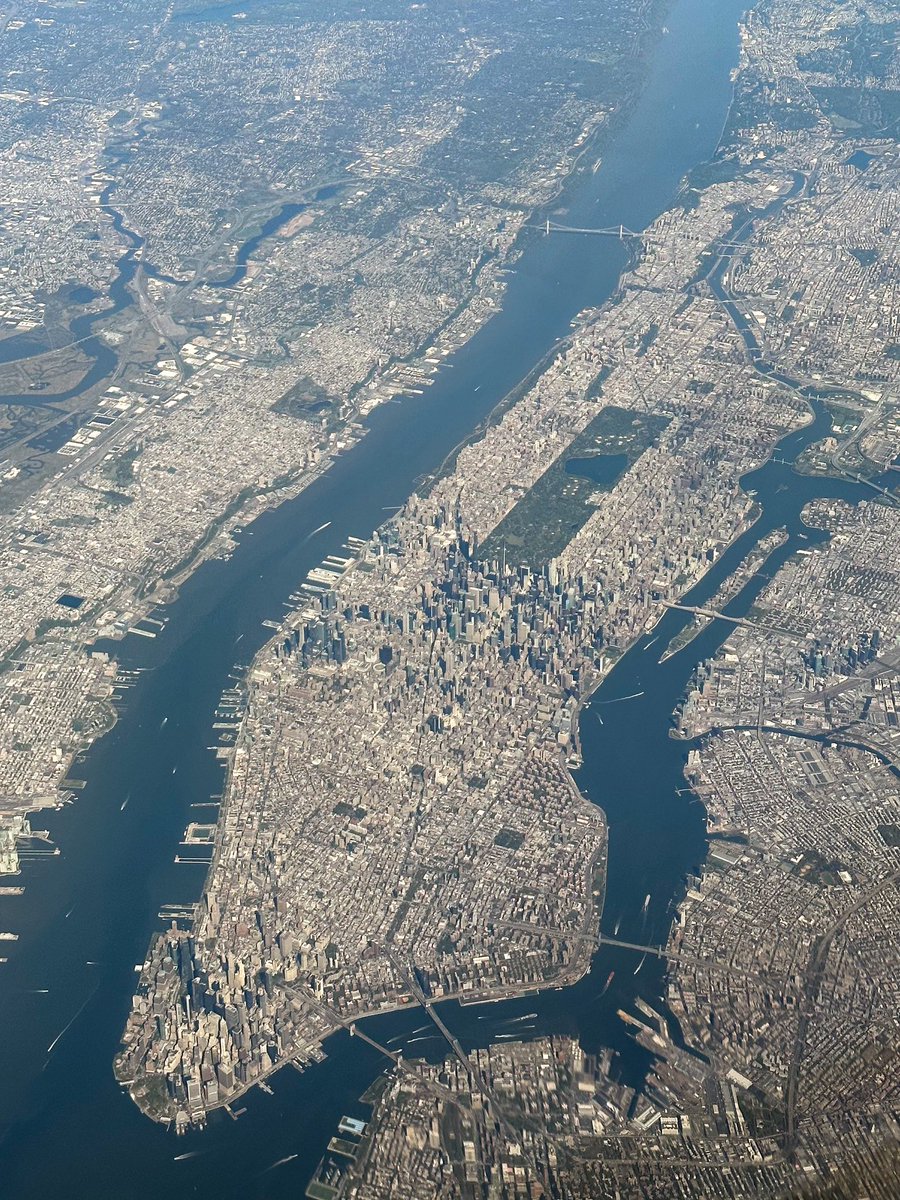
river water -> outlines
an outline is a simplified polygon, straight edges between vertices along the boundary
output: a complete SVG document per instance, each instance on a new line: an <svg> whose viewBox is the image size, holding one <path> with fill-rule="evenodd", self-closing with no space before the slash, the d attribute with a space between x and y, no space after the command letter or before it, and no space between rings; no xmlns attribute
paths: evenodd
<svg viewBox="0 0 900 1200"><path fill-rule="evenodd" d="M118 365L118 356L111 346L94 331L95 326L108 321L116 314L129 307L133 299L129 287L137 270L136 254L143 244L143 239L125 225L123 215L110 206L108 210L115 230L128 244L116 263L116 275L106 294L109 303L97 311L81 313L70 321L64 346L76 341L82 354L90 364L80 379L68 388L55 393L31 391L18 395L2 394L2 404L16 404L26 406L47 406L73 399L107 379L111 380ZM6 340L2 345L0 361L26 360L30 357L46 353L48 346L35 336L27 337L19 335ZM129 147L115 145L106 150L112 165L120 165L129 155ZM100 196L100 205L111 206L116 183L109 183ZM77 290L71 298L75 303L79 302Z"/></svg>
<svg viewBox="0 0 900 1200"><path fill-rule="evenodd" d="M111 1064L130 1004L135 964L142 961L162 903L193 902L203 883L203 867L172 864L192 804L220 792L224 779L209 747L214 709L236 663L246 663L268 635L261 621L274 617L308 570L351 535L364 536L542 359L583 307L599 305L615 291L626 253L615 240L561 235L531 239L518 265L501 312L447 364L426 394L376 410L367 436L299 497L263 517L244 533L232 560L205 564L187 583L156 640L132 638L122 646L124 666L145 668L116 727L73 772L88 781L76 803L35 823L48 826L62 856L24 865L25 899L0 899L0 927L22 935L0 977L0 1047L1 1193L17 1199L55 1195L87 1200L211 1195L248 1198L300 1196L342 1112L365 1116L356 1099L385 1065L375 1051L341 1033L327 1043L328 1060L300 1075L287 1067L273 1079L274 1097L252 1091L239 1122L215 1113L206 1132L179 1140L144 1118L113 1080ZM687 650L658 666L656 656L689 616L671 610L658 626L655 653L645 637L620 661L583 713L581 787L608 813L611 859L603 928L631 941L664 941L670 905L681 895L685 873L697 869L706 852L701 809L678 792L687 747L668 737L669 719L697 660L712 653L728 632L721 622L711 624ZM665 34L648 57L646 86L605 150L601 170L577 174L563 199L566 224L643 228L672 202L683 174L713 152L728 109L742 0L675 0ZM466 1046L486 1044L508 1019L535 1011L528 1031L578 1034L589 1051L607 1044L620 1051L624 1077L638 1082L646 1061L624 1035L614 1011L640 995L658 1004L663 967L650 959L636 976L634 954L604 947L578 986L508 1003L466 1008L448 1002L441 1013ZM803 478L774 461L749 478L765 511L758 524L724 554L686 602L701 603L767 530L785 525L792 538L769 562L774 570L805 532L797 514L805 500L821 494L861 498L855 486ZM366 1027L379 1040L406 1035L423 1020L415 1011L372 1019ZM780 457L788 460L830 424L820 408L815 426L783 440ZM757 578L729 606L743 612L763 584ZM616 978L601 1001L599 992L612 969ZM438 1054L439 1042L415 1045Z"/></svg>

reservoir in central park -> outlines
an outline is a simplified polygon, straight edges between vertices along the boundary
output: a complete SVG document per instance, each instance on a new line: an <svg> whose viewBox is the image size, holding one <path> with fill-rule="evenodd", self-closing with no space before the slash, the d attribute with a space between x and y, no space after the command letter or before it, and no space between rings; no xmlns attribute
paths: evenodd
<svg viewBox="0 0 900 1200"><path fill-rule="evenodd" d="M498 313L448 360L425 395L404 398L372 413L366 434L300 495L262 516L242 534L232 558L205 563L184 585L156 639L130 638L116 648L123 667L137 673L119 721L75 767L86 783L74 804L41 817L62 854L23 865L27 900L14 909L19 941L3 970L0 1021L17 1034L0 1048L0 1177L9 1194L27 1200L56 1195L71 1200L207 1196L300 1197L342 1115L367 1118L358 1098L387 1065L377 1051L342 1032L327 1040L325 1060L300 1073L286 1067L271 1079L273 1095L252 1089L239 1120L214 1112L205 1131L179 1138L143 1117L113 1077L112 1066L137 976L163 905L192 905L203 887L204 867L172 862L194 805L223 792L222 768L210 748L220 696L268 638L264 620L277 620L306 573L353 537L367 537L554 348L581 310L598 307L614 295L628 252L616 238L529 234ZM615 665L582 713L580 788L607 813L611 835L603 930L635 943L662 943L687 875L700 869L706 850L703 811L682 788L687 744L670 737L671 719L698 660L713 654L728 632L723 622L712 622L685 650L659 662L658 655L691 616L672 610ZM726 118L738 56L739 0L676 0L643 65L644 80L632 106L603 142L601 167L576 171L557 202L569 227L643 229L674 202L683 176L714 153ZM664 992L663 963L623 949L603 946L586 977L572 987L481 1006L440 1005L441 1016L466 1049L490 1044L504 1025L528 1036L571 1034L590 1052L612 1048L629 1083L639 1083L647 1061L615 1013L639 997L658 1007ZM859 486L797 475L789 465L804 446L828 432L830 418L813 397L814 423L784 439L774 459L743 482L761 506L761 519L724 553L684 603L701 605L766 533L784 527L789 535L764 568L770 574L797 547L803 504L820 495L859 500ZM424 1019L417 1010L368 1019L366 1033L401 1050ZM567 467L574 475L615 477L623 464L572 459ZM766 580L756 575L727 608L733 617L747 611ZM443 1056L447 1046L437 1037L410 1048L409 1055ZM12 909L0 898L0 928ZM508 1025L528 1012L529 1024Z"/></svg>

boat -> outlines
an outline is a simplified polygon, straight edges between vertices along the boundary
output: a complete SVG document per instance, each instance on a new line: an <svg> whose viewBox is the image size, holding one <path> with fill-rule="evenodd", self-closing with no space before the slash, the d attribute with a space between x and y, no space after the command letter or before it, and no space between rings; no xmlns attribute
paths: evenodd
<svg viewBox="0 0 900 1200"><path fill-rule="evenodd" d="M272 1170L279 1166L295 1160L300 1156L296 1153L277 1159L267 1170Z"/></svg>
<svg viewBox="0 0 900 1200"><path fill-rule="evenodd" d="M533 1012L519 1017L511 1018L503 1022L504 1025L517 1024L533 1020L537 1018L537 1013Z"/></svg>

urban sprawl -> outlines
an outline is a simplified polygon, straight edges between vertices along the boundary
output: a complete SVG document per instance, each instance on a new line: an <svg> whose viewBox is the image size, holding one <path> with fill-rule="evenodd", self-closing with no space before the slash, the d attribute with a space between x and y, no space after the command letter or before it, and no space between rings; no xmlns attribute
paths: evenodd
<svg viewBox="0 0 900 1200"><path fill-rule="evenodd" d="M157 933L140 970L114 1071L145 1114L183 1133L289 1064L321 1061L336 1030L367 1037L364 1017L417 1005L447 1043L442 1063L386 1051L385 1072L366 1095L370 1121L344 1119L306 1193L314 1198L460 1197L787 1197L828 1183L828 1195L888 1200L900 1190L900 984L900 519L895 482L900 443L900 47L896 14L883 1L762 0L744 16L733 104L715 158L686 178L676 204L637 239L613 299L580 315L553 355L374 534L352 539L307 576L225 708L234 718L217 751L228 769L217 821L189 825L184 840L212 854L194 914ZM147 633L203 558L232 554L236 533L267 508L299 493L366 432L360 418L393 396L424 392L447 358L492 317L527 237L580 235L526 229L585 155L613 136L666 14L649 5L612 4L601 28L586 2L524 4L515 22L494 12L410 15L386 0L363 19L342 8L317 22L286 19L276 3L218 22L149 0L117 24L98 67L90 10L25 2L0 15L4 48L0 228L0 573L0 868L12 888L36 811L72 801L73 757L108 729L127 694L113 645L131 631ZM438 1001L495 1002L577 982L598 950L609 851L604 813L577 788L582 711L607 675L760 519L761 507L740 482L815 418L824 429L792 466L822 488L802 509L803 534L771 528L655 658L683 654L713 621L724 629L718 651L697 665L670 729L685 744L684 784L706 811L708 856L677 898L666 942L632 949L665 959L664 993L618 1014L651 1063L642 1087L625 1085L612 1050L588 1055L571 1036L519 1035L467 1053ZM151 32L170 66L164 77L149 71L140 31ZM227 128L208 138L190 114L218 109ZM64 71L59 54L73 36L85 55ZM728 608L750 587L754 602L735 617ZM107 355L115 366L79 384Z"/></svg>

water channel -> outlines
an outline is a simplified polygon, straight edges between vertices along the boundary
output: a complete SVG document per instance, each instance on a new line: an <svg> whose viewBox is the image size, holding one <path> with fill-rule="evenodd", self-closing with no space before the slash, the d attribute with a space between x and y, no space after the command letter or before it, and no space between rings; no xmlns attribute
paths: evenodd
<svg viewBox="0 0 900 1200"><path fill-rule="evenodd" d="M221 791L223 778L209 747L214 709L236 663L246 663L268 635L261 622L274 616L308 570L352 535L365 536L542 359L582 308L599 305L614 292L626 253L616 241L563 235L531 239L514 273L502 311L447 364L425 396L405 399L373 413L367 436L299 497L264 516L243 534L230 561L206 563L187 583L156 640L133 638L122 645L123 665L143 670L119 722L73 771L87 780L76 804L42 817L62 856L24 866L25 899L0 899L0 927L21 933L1 978L0 1027L16 1032L0 1045L1 1191L17 1200L55 1195L94 1200L217 1195L223 1199L300 1195L342 1113L365 1116L356 1099L385 1065L376 1052L341 1033L328 1041L326 1061L300 1075L287 1067L273 1079L274 1096L251 1092L239 1122L214 1113L207 1131L179 1140L144 1118L112 1079L111 1063L130 1004L135 964L142 961L162 903L193 902L203 883L203 868L172 863L191 805ZM713 653L730 628L713 622L688 649L659 665L656 656L690 617L671 610L656 629L623 657L583 712L581 788L608 813L611 861L603 926L627 940L661 942L686 873L698 869L705 852L702 811L679 791L687 745L668 737L670 716L697 660ZM566 224L644 227L672 202L683 174L714 152L730 99L729 73L737 61L739 0L677 0L667 18L669 30L647 58L647 82L630 115L604 149L602 169L577 173L563 199ZM466 1008L448 1002L441 1013L466 1046L487 1044L501 1032L577 1034L589 1051L609 1045L620 1052L622 1073L637 1082L645 1065L614 1012L640 995L658 1005L663 965L649 958L636 976L633 953L602 948L588 976L574 987L506 1003ZM798 514L806 500L825 494L856 500L869 493L854 485L801 477L774 460L744 481L757 492L763 515L720 559L685 601L701 604L769 529L784 526L791 536L767 564L773 571L807 534ZM409 1039L425 1021L414 1011L372 1019L366 1027L377 1040ZM827 413L817 404L815 424L782 440L779 457L787 462L830 427ZM757 576L728 607L734 615L746 610L764 583ZM415 1044L415 1052L443 1053L439 1041ZM528 1012L537 1015L517 1026L508 1023ZM614 984L599 997L611 969Z"/></svg>
<svg viewBox="0 0 900 1200"><path fill-rule="evenodd" d="M118 356L111 346L94 329L133 303L130 285L137 271L137 253L143 245L143 239L127 227L121 214L111 206L116 183L110 182L100 194L100 203L109 213L115 230L126 241L126 247L116 263L116 274L106 293L109 303L96 310L78 314L69 321L67 336L62 340L63 351L75 342L90 365L78 382L59 392L30 391L19 395L3 394L3 404L30 406L48 406L74 399L103 381L113 377L118 364ZM30 335L20 335L6 339L0 345L0 362L22 361L45 354L53 349L50 342L37 333ZM126 160L129 153L127 146L114 145L107 148L107 156L115 166ZM96 296L90 289L76 289L69 298L73 304L90 303Z"/></svg>

